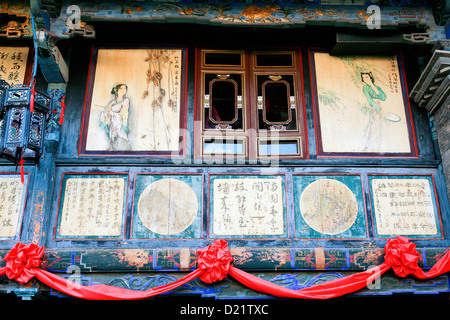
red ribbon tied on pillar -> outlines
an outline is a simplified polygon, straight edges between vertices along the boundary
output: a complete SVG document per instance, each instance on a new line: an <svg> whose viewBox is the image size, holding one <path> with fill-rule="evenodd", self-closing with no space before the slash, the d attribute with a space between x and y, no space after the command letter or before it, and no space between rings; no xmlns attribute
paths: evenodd
<svg viewBox="0 0 450 320"><path fill-rule="evenodd" d="M44 252L44 247L40 247L35 244L27 244L17 243L6 255L3 260L6 261L6 274L9 279L14 279L22 284L26 283L35 276L34 269L40 266L42 257Z"/></svg>
<svg viewBox="0 0 450 320"><path fill-rule="evenodd" d="M233 260L231 253L228 248L227 241L221 240L215 240L212 245L197 251L198 257L197 256L198 269L207 270L199 277L202 281L209 284L218 281L220 281L227 277L230 267L230 265Z"/></svg>

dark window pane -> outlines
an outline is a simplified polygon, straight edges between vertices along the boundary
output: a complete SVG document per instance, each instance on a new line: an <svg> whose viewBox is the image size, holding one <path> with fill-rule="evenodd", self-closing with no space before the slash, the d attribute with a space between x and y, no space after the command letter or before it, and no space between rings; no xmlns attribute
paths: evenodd
<svg viewBox="0 0 450 320"><path fill-rule="evenodd" d="M237 100L237 86L234 81L224 80L219 80L211 83L210 96L211 105L210 110L210 118L214 121L219 123L228 122L233 122L237 117L236 110L237 112L236 98Z"/></svg>
<svg viewBox="0 0 450 320"><path fill-rule="evenodd" d="M289 85L285 82L267 82L263 85L264 97L265 119L270 123L284 123L288 121L290 115L289 92Z"/></svg>
<svg viewBox="0 0 450 320"><path fill-rule="evenodd" d="M293 66L293 63L292 54L269 54L257 53L256 56L256 64L258 67L262 67L281 66L288 67Z"/></svg>
<svg viewBox="0 0 450 320"><path fill-rule="evenodd" d="M242 64L241 59L241 54L239 53L230 53L210 52L206 52L205 55L204 60L204 64L207 65L220 65L235 66L239 66Z"/></svg>

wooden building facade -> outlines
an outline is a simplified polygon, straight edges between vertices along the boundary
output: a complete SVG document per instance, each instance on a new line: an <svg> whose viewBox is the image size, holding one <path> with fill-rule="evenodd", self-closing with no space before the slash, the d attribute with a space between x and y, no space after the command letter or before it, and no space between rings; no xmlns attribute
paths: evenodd
<svg viewBox="0 0 450 320"><path fill-rule="evenodd" d="M288 1L97 1L33 0L3 2L0 14L0 78L12 86L18 84L32 85L52 98L56 105L48 119L43 153L37 165L25 158L21 183L20 165L5 159L0 160L0 256L4 256L18 242L45 246L41 268L85 285L104 284L135 290L145 290L175 281L196 268L196 251L218 239L226 240L234 259L233 265L270 282L296 290L356 273L383 263L385 242L401 234L415 243L420 254L419 267L429 269L450 249L450 113L450 51L449 2L383 0L379 1L296 0ZM450 285L447 274L431 280L397 277L393 272L384 274L378 283L355 292L353 296L390 296L399 293L421 295L449 295ZM230 278L208 285L197 279L168 294L221 298L268 298ZM25 286L5 277L0 279L0 291L25 298L68 297L34 279Z"/></svg>

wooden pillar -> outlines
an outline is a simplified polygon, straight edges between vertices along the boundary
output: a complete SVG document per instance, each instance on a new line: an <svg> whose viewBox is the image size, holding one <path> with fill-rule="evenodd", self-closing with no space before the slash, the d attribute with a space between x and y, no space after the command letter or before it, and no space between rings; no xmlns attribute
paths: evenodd
<svg viewBox="0 0 450 320"><path fill-rule="evenodd" d="M48 230L49 216L53 194L54 174L55 169L54 160L57 154L59 143L60 128L59 123L59 118L60 104L56 108L58 112L53 114L49 121L43 155L40 160L40 165L36 168L34 177L35 185L32 191L32 204L30 215L30 221L27 243L34 243L41 246L45 244L46 234L46 230ZM66 84L57 84L49 83L47 93L57 101L65 94Z"/></svg>
<svg viewBox="0 0 450 320"><path fill-rule="evenodd" d="M450 99L447 99L446 102L440 105L433 114L435 122L436 133L441 157L442 161L442 170L443 170L447 187L447 194L450 200Z"/></svg>

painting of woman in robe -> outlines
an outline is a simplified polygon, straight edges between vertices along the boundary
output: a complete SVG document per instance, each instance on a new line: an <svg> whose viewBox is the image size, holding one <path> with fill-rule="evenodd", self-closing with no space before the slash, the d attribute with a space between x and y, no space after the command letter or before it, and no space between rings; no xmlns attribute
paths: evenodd
<svg viewBox="0 0 450 320"><path fill-rule="evenodd" d="M132 154L149 155L154 152L169 154L173 152L178 153L181 145L179 139L183 122L181 113L184 72L183 62L184 54L182 49L151 48L99 48L94 51L91 67L90 77L87 82L87 90L82 136L80 143L80 154L93 155L124 155Z"/></svg>
<svg viewBox="0 0 450 320"><path fill-rule="evenodd" d="M369 150L371 144L373 150L379 149L381 140L382 130L381 122L382 118L381 106L381 102L386 100L386 95L383 91L379 86L375 85L375 81L373 76L371 72L361 72L361 80L364 84L362 90L367 100L366 108L363 108L368 117L368 121L365 127L364 137L365 143L363 151Z"/></svg>
<svg viewBox="0 0 450 320"><path fill-rule="evenodd" d="M100 118L99 125L105 132L107 134L110 145L110 150L129 150L130 148L128 136L130 132L128 125L128 118L130 105L130 101L126 96L128 87L124 84L120 84L113 87L111 93L114 97L100 114Z"/></svg>
<svg viewBox="0 0 450 320"><path fill-rule="evenodd" d="M407 99L403 94L400 64L397 56L333 56L325 52L314 52L312 56L316 93L315 108L318 124L317 129L319 153L326 155L338 154L343 155L354 154L358 156L381 154L386 155L409 154L413 153L412 145L413 141L410 132L410 124Z"/></svg>

